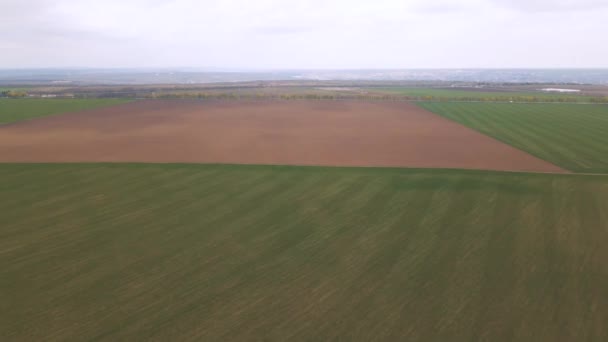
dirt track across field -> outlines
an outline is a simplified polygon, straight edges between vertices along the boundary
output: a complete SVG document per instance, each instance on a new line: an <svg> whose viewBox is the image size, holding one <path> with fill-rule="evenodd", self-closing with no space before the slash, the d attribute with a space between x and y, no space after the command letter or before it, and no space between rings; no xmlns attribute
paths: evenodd
<svg viewBox="0 0 608 342"><path fill-rule="evenodd" d="M320 101L205 102L192 100L147 100L111 107L38 119L0 127L0 162L174 162L275 164L346 166L381 166L478 169L547 172L566 172L560 168L493 139L406 102Z"/></svg>

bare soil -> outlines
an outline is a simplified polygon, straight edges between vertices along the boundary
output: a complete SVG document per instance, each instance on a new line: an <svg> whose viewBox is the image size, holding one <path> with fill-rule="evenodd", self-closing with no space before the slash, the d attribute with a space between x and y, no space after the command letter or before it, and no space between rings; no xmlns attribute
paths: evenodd
<svg viewBox="0 0 608 342"><path fill-rule="evenodd" d="M0 127L0 162L166 162L276 164L341 166L379 166L477 169L546 172L566 172L561 168L406 102L320 101L262 101L206 102L194 100L146 100L117 106L26 121Z"/></svg>

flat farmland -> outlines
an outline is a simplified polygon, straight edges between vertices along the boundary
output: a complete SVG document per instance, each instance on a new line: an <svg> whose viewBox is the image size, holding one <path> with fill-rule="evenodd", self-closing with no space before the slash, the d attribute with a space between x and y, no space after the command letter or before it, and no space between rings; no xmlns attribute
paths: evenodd
<svg viewBox="0 0 608 342"><path fill-rule="evenodd" d="M546 104L475 103L420 102L419 106L476 130L571 171L587 173L608 173L608 105Z"/></svg>
<svg viewBox="0 0 608 342"><path fill-rule="evenodd" d="M0 162L166 162L361 166L448 168L551 172L564 172L561 168L406 102L320 101L300 101L218 102L187 100L148 100L11 124L0 127Z"/></svg>
<svg viewBox="0 0 608 342"><path fill-rule="evenodd" d="M41 117L80 111L125 103L131 101L126 99L0 99L0 124L6 124L20 121L29 120Z"/></svg>
<svg viewBox="0 0 608 342"><path fill-rule="evenodd" d="M458 100L475 99L489 101L508 101L511 99L517 99L521 101L534 99L538 101L545 101L564 99L568 99L572 101L587 102L593 98L589 96L583 96L579 94L557 94L531 90L526 92L522 91L498 91L466 90L438 88L417 88L395 87L386 88L378 87L376 88L367 88L366 90L375 93L381 93L403 95L410 97L431 97Z"/></svg>
<svg viewBox="0 0 608 342"><path fill-rule="evenodd" d="M444 341L605 341L608 337L608 267L608 176L597 176L410 169L141 164L0 164L0 335L3 341L131 340L276 340L324 341L329 340Z"/></svg>

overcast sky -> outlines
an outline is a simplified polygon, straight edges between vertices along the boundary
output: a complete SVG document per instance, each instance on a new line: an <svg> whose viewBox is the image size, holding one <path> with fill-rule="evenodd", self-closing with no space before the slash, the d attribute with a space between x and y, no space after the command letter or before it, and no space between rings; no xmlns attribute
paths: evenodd
<svg viewBox="0 0 608 342"><path fill-rule="evenodd" d="M265 69L306 68L456 68L529 67L608 67L608 0L262 0L0 0L0 68L45 67L211 67Z"/></svg>

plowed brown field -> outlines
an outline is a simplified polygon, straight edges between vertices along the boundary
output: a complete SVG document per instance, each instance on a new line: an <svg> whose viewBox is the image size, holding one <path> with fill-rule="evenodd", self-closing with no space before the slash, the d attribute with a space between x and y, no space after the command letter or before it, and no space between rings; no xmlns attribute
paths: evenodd
<svg viewBox="0 0 608 342"><path fill-rule="evenodd" d="M409 103L399 102L320 101L232 102L207 102L188 100L147 100L78 113L74 113L0 126L0 162L177 162L317 165L338 166L378 166L479 169L548 172L566 172L560 168L456 123L440 117Z"/></svg>

